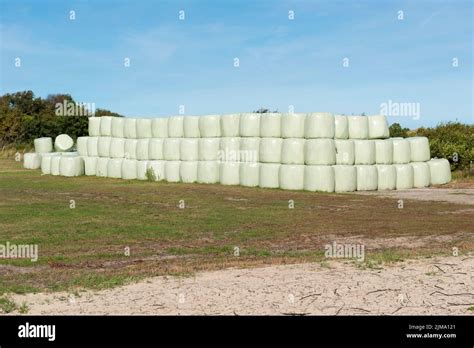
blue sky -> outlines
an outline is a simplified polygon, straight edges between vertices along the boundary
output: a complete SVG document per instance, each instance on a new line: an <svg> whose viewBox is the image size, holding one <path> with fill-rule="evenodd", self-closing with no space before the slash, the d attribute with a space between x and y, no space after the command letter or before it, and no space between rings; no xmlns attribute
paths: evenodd
<svg viewBox="0 0 474 348"><path fill-rule="evenodd" d="M186 1L126 0L48 1L0 0L1 94L30 89L40 96L56 93L69 93L79 102L95 103L97 108L105 108L130 116L153 117L177 114L180 105L184 105L186 114L203 114L247 112L263 107L286 112L291 104L296 112L323 111L347 114L378 114L382 103L416 103L420 108L420 115L389 117L389 122L398 122L407 127L432 126L442 121L457 120L473 124L473 1L274 1L266 0ZM75 11L76 20L69 20L70 10ZM185 20L179 20L179 10L185 11ZM130 58L130 67L124 67L124 58ZM234 67L234 58L240 58L240 67ZM21 58L21 67L15 67L16 57ZM294 20L288 20L289 11L294 11ZM349 67L343 67L344 58L349 58ZM458 60L458 67L453 67L453 58ZM403 11L403 19L399 20L399 11Z"/></svg>

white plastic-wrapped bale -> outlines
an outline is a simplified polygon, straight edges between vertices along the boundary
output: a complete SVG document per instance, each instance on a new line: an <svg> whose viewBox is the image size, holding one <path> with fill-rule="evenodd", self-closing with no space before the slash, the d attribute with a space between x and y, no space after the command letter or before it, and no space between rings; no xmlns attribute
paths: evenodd
<svg viewBox="0 0 474 348"><path fill-rule="evenodd" d="M136 149L136 156L137 160L148 160L149 158L149 143L150 139L138 139Z"/></svg>
<svg viewBox="0 0 474 348"><path fill-rule="evenodd" d="M283 139L279 138L263 138L260 140L259 157L260 162L267 163L281 163L281 155L282 149Z"/></svg>
<svg viewBox="0 0 474 348"><path fill-rule="evenodd" d="M60 156L60 175L62 176L71 177L84 175L84 161L82 157L78 156Z"/></svg>
<svg viewBox="0 0 474 348"><path fill-rule="evenodd" d="M124 137L128 139L136 139L137 137L137 119L129 118L125 118L124 121Z"/></svg>
<svg viewBox="0 0 474 348"><path fill-rule="evenodd" d="M122 138L112 138L110 144L110 148L109 157L114 158L124 158L125 156L125 147L126 139Z"/></svg>
<svg viewBox="0 0 474 348"><path fill-rule="evenodd" d="M309 139L314 138L335 138L335 119L333 113L321 112L307 114L305 121L305 138Z"/></svg>
<svg viewBox="0 0 474 348"><path fill-rule="evenodd" d="M336 150L335 143L333 139L307 139L305 145L305 164L310 165L332 165L336 163Z"/></svg>
<svg viewBox="0 0 474 348"><path fill-rule="evenodd" d="M102 136L98 138L98 156L101 157L109 157L110 155L110 146L112 138L110 137L102 137Z"/></svg>
<svg viewBox="0 0 474 348"><path fill-rule="evenodd" d="M88 144L87 146L88 138L90 137L78 137L76 141L76 144L77 150L80 156L88 156Z"/></svg>
<svg viewBox="0 0 474 348"><path fill-rule="evenodd" d="M239 173L240 169L239 166L239 162L221 162L219 172L220 178L219 180L220 184L225 185L239 185L240 182L239 177Z"/></svg>
<svg viewBox="0 0 474 348"><path fill-rule="evenodd" d="M97 159L96 166L96 176L101 177L107 177L107 170L109 158L100 157Z"/></svg>
<svg viewBox="0 0 474 348"><path fill-rule="evenodd" d="M208 138L219 137L221 136L220 123L220 116L218 115L208 115L204 116L199 117L199 126L200 136L204 138Z"/></svg>
<svg viewBox="0 0 474 348"><path fill-rule="evenodd" d="M142 139L151 138L152 136L152 125L151 127L152 121L153 120L145 118L143 119L137 119L136 122L136 136L138 139Z"/></svg>
<svg viewBox="0 0 474 348"><path fill-rule="evenodd" d="M96 175L97 165L97 161L98 157L94 157L86 156L87 157L83 157L84 161L84 171L86 176L94 176Z"/></svg>
<svg viewBox="0 0 474 348"><path fill-rule="evenodd" d="M200 161L214 161L218 159L219 148L220 144L220 139L218 138L200 138L198 144L198 157Z"/></svg>
<svg viewBox="0 0 474 348"><path fill-rule="evenodd" d="M180 161L166 161L165 166L165 180L169 182L179 182L180 180Z"/></svg>
<svg viewBox="0 0 474 348"><path fill-rule="evenodd" d="M279 179L280 163L260 163L259 168L259 187L264 188L279 188Z"/></svg>
<svg viewBox="0 0 474 348"><path fill-rule="evenodd" d="M430 170L429 166L427 162L412 162L409 164L413 167L414 181L414 185L412 185L416 188L421 188L428 187L430 184Z"/></svg>
<svg viewBox="0 0 474 348"><path fill-rule="evenodd" d="M306 114L300 113L285 113L287 114L282 114L281 119L281 138L304 138L304 131Z"/></svg>
<svg viewBox="0 0 474 348"><path fill-rule="evenodd" d="M198 172L197 181L198 183L211 184L218 183L219 179L219 163L216 161L199 161L198 164Z"/></svg>
<svg viewBox="0 0 474 348"><path fill-rule="evenodd" d="M239 181L241 186L252 187L257 187L259 184L259 163L253 162L240 162L239 171Z"/></svg>
<svg viewBox="0 0 474 348"><path fill-rule="evenodd" d="M239 137L240 133L240 114L227 114L229 115L224 115L220 117L221 135L223 137Z"/></svg>
<svg viewBox="0 0 474 348"><path fill-rule="evenodd" d="M101 117L89 117L88 120L88 132L89 136L95 137L100 136L100 129Z"/></svg>
<svg viewBox="0 0 474 348"><path fill-rule="evenodd" d="M39 169L41 166L41 158L42 158L41 154L35 153L25 153L23 156L23 167L26 169Z"/></svg>
<svg viewBox="0 0 474 348"><path fill-rule="evenodd" d="M50 137L44 137L40 138L34 139L34 145L36 154L37 153L49 153L53 151L53 147L52 138Z"/></svg>
<svg viewBox="0 0 474 348"><path fill-rule="evenodd" d="M260 135L260 114L258 113L242 113L240 117L240 136L243 137L259 137Z"/></svg>
<svg viewBox="0 0 474 348"><path fill-rule="evenodd" d="M186 183L193 183L197 182L198 172L198 162L196 161L182 161L180 165L180 178L181 182Z"/></svg>
<svg viewBox="0 0 474 348"><path fill-rule="evenodd" d="M59 155L57 156L53 156L51 159L51 167L50 174L56 176L60 175L60 162L61 156Z"/></svg>
<svg viewBox="0 0 474 348"><path fill-rule="evenodd" d="M375 155L376 157L375 162L378 164L392 164L393 160L393 143L391 139L386 139L382 140L375 140Z"/></svg>
<svg viewBox="0 0 474 348"><path fill-rule="evenodd" d="M137 146L138 140L136 139L127 139L125 140L124 151L124 158L131 159L136 159L137 151Z"/></svg>
<svg viewBox="0 0 474 348"><path fill-rule="evenodd" d="M113 158L115 159L109 159L107 166L107 176L110 178L121 178L122 176L121 169L123 160L121 159Z"/></svg>
<svg viewBox="0 0 474 348"><path fill-rule="evenodd" d="M428 138L424 137L411 137L406 139L410 144L411 162L425 162L430 160L430 149L429 142Z"/></svg>
<svg viewBox="0 0 474 348"><path fill-rule="evenodd" d="M112 134L112 119L115 117L109 116L103 116L101 117L100 118L100 136L106 136L110 137Z"/></svg>
<svg viewBox="0 0 474 348"><path fill-rule="evenodd" d="M373 165L356 165L357 176L356 180L357 184L357 191L369 191L378 189L378 174L377 167Z"/></svg>
<svg viewBox="0 0 474 348"><path fill-rule="evenodd" d="M279 179L279 188L286 190L304 190L304 177L305 165L297 165L283 164L280 166Z"/></svg>
<svg viewBox="0 0 474 348"><path fill-rule="evenodd" d="M182 138L184 135L184 116L173 116L168 119L168 137L173 138Z"/></svg>
<svg viewBox="0 0 474 348"><path fill-rule="evenodd" d="M356 190L357 186L357 173L356 166L348 165L334 165L335 183L335 192L352 192Z"/></svg>
<svg viewBox="0 0 474 348"><path fill-rule="evenodd" d="M369 137L368 120L366 116L348 116L349 138L354 139L366 139Z"/></svg>
<svg viewBox="0 0 474 348"><path fill-rule="evenodd" d="M279 138L281 137L281 113L262 113L260 121L260 137Z"/></svg>
<svg viewBox="0 0 474 348"><path fill-rule="evenodd" d="M137 179L137 162L139 162L135 159L123 159L122 164L122 179L131 180ZM98 162L100 159L99 157Z"/></svg>
<svg viewBox="0 0 474 348"><path fill-rule="evenodd" d="M52 157L57 156L59 156L59 153L42 153L41 156L41 168L42 174L51 174L51 163Z"/></svg>
<svg viewBox="0 0 474 348"><path fill-rule="evenodd" d="M198 158L199 148L199 143L197 138L183 138L180 143L180 160L183 161L197 161L199 157Z"/></svg>
<svg viewBox="0 0 474 348"><path fill-rule="evenodd" d="M164 140L162 139L157 138L153 138L149 140L149 148L148 152L150 160L160 160L164 159L163 152L163 146Z"/></svg>
<svg viewBox="0 0 474 348"><path fill-rule="evenodd" d="M409 164L397 164L395 166L397 174L396 183L396 188L397 190L404 189L409 189L413 188L414 184L414 172L413 167Z"/></svg>
<svg viewBox="0 0 474 348"><path fill-rule="evenodd" d="M396 167L393 165L376 165L378 177L378 189L379 191L388 190L394 190L396 187Z"/></svg>
<svg viewBox="0 0 474 348"><path fill-rule="evenodd" d="M136 164L137 174L137 179L140 180L147 180L148 162L148 161L137 160Z"/></svg>
<svg viewBox="0 0 474 348"><path fill-rule="evenodd" d="M184 118L183 125L184 137L187 138L198 138L200 137L199 126L199 117L197 116L185 116Z"/></svg>
<svg viewBox="0 0 474 348"><path fill-rule="evenodd" d="M165 160L171 161L175 161L180 160L180 146L181 138L165 138L163 144L163 156Z"/></svg>
<svg viewBox="0 0 474 348"><path fill-rule="evenodd" d="M98 155L98 141L99 137L95 137L95 136L93 137L88 137L87 146L87 150L88 156L93 157L97 157Z"/></svg>
<svg viewBox="0 0 474 348"><path fill-rule="evenodd" d="M65 152L69 151L73 148L74 144L73 140L69 135L65 134L59 134L55 139L55 141L54 146L56 151L61 152Z"/></svg>
<svg viewBox="0 0 474 348"><path fill-rule="evenodd" d="M341 165L354 165L355 157L355 150L354 141L350 139L335 139L336 157L336 164Z"/></svg>
<svg viewBox="0 0 474 348"><path fill-rule="evenodd" d="M335 115L334 125L335 129L335 131L334 138L339 139L348 139L349 137L349 132L348 119L346 116L340 115Z"/></svg>
<svg viewBox="0 0 474 348"><path fill-rule="evenodd" d="M124 129L125 119L122 117L115 117L112 119L111 128L111 133L112 137L120 138L124 138L125 137L124 133Z"/></svg>
<svg viewBox="0 0 474 348"><path fill-rule="evenodd" d="M283 140L282 144L281 159L281 163L286 164L304 164L305 146L305 139L295 138L287 138Z"/></svg>
<svg viewBox="0 0 474 348"><path fill-rule="evenodd" d="M334 169L332 166L320 165L306 165L304 175L304 189L308 191L334 192L335 186Z"/></svg>
<svg viewBox="0 0 474 348"><path fill-rule="evenodd" d="M439 185L449 183L451 180L451 170L449 161L446 159L433 159L427 162L429 166L430 170L430 180L432 185Z"/></svg>
<svg viewBox="0 0 474 348"><path fill-rule="evenodd" d="M259 160L259 156L260 138L254 137L247 137L245 138L241 138L240 141L240 153L239 151L240 156L239 157L241 162L258 162Z"/></svg>
<svg viewBox="0 0 474 348"><path fill-rule="evenodd" d="M155 118L153 119L152 120L152 134L153 138L167 138L168 136L168 118Z"/></svg>
<svg viewBox="0 0 474 348"><path fill-rule="evenodd" d="M219 152L218 156L218 160L223 161L239 161L240 157L240 138L236 137L226 137L220 139Z"/></svg>
<svg viewBox="0 0 474 348"><path fill-rule="evenodd" d="M154 181L160 181L165 180L165 165L166 161L162 160L152 160L147 162L147 170L149 174Z"/></svg>
<svg viewBox="0 0 474 348"><path fill-rule="evenodd" d="M375 164L375 140L354 140L355 159L354 163L357 165L366 165Z"/></svg>
<svg viewBox="0 0 474 348"><path fill-rule="evenodd" d="M396 164L406 164L410 162L411 158L411 150L409 141L405 139L401 138L394 138L396 139L391 139L391 140L393 144L393 163Z"/></svg>
<svg viewBox="0 0 474 348"><path fill-rule="evenodd" d="M385 116L383 115L375 115L371 116L368 116L368 120L369 136L370 139L381 139L388 138L389 136L389 129L387 120Z"/></svg>

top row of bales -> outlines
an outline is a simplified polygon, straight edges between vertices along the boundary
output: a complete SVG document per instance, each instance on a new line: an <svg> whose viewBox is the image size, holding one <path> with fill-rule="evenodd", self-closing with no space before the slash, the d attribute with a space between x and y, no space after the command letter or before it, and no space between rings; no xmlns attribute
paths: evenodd
<svg viewBox="0 0 474 348"><path fill-rule="evenodd" d="M106 116L89 118L89 136L106 136L135 139L148 138L183 138L239 137L304 138L308 139L317 138L350 139L383 139L389 137L389 130L386 117L382 115L366 116L350 116L334 115L330 113L318 112L314 113L245 113L222 115L190 116L178 116L155 118L129 118Z"/></svg>

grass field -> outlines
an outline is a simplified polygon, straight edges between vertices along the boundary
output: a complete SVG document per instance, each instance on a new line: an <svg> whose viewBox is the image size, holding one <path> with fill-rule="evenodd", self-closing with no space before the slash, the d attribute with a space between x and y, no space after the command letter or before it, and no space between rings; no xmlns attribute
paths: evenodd
<svg viewBox="0 0 474 348"><path fill-rule="evenodd" d="M40 171L24 170L19 162L8 159L0 159L0 243L38 244L39 258L37 262L15 259L0 259L0 294L88 288L105 288L156 275L187 275L203 270L313 261L324 262L324 245L328 243L350 241L366 244L366 258L361 267L373 267L382 262L396 261L405 258L438 254L450 254L453 246L461 251L474 250L473 224L474 216L471 206L439 202L405 201L401 210L396 199L352 194L327 194L212 185L159 183L88 177L67 178L41 175ZM289 200L294 200L294 209L289 208ZM71 209L71 199L76 207Z"/></svg>

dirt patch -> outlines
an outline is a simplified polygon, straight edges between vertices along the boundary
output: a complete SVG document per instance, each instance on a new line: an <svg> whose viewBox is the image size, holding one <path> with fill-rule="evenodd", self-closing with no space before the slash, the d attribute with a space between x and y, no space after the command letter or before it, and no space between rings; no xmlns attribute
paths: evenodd
<svg viewBox="0 0 474 348"><path fill-rule="evenodd" d="M427 201L434 201L438 202L443 201L458 204L463 204L474 205L474 188L459 188L455 189L445 188L441 188L431 187L433 188L390 191L373 191L357 192L357 194L364 195L372 195L384 197L389 197L399 199L407 199Z"/></svg>

